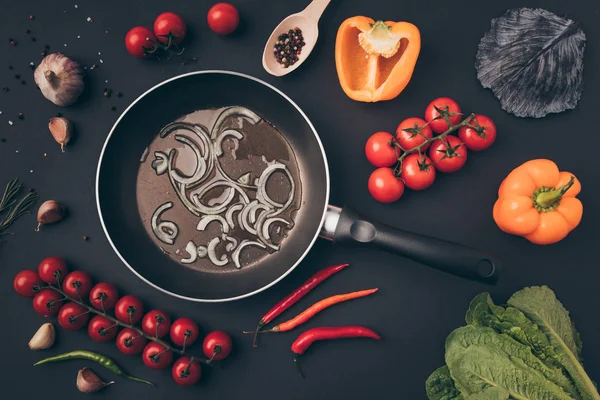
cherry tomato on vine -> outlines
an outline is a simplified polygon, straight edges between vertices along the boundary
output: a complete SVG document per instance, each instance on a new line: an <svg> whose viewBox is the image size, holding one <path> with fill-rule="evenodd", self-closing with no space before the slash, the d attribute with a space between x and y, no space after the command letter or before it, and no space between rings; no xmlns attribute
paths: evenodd
<svg viewBox="0 0 600 400"><path fill-rule="evenodd" d="M199 335L199 329L197 324L192 320L188 318L180 318L174 321L170 329L170 336L173 343L178 346L187 346L192 345L197 339Z"/></svg>
<svg viewBox="0 0 600 400"><path fill-rule="evenodd" d="M389 203L397 200L404 194L404 183L394 175L393 169L388 168L378 168L370 175L368 183L368 189L373 198L382 203Z"/></svg>
<svg viewBox="0 0 600 400"><path fill-rule="evenodd" d="M415 190L423 190L429 187L435 181L436 171L430 158L422 154L413 153L407 156L403 161L400 177L408 188Z"/></svg>
<svg viewBox="0 0 600 400"><path fill-rule="evenodd" d="M91 290L92 286L92 279L86 272L82 271L73 271L66 276L63 282L62 287L63 291L70 297L77 299L81 298L82 299L87 298Z"/></svg>
<svg viewBox="0 0 600 400"><path fill-rule="evenodd" d="M142 357L144 364L148 367L152 369L161 369L165 368L170 365L173 359L173 354L171 350L167 350L166 347L161 344L154 342L150 342L144 348Z"/></svg>
<svg viewBox="0 0 600 400"><path fill-rule="evenodd" d="M142 26L136 26L128 31L125 38L125 43L127 51L133 56L139 58L147 58L156 47L157 38L151 30Z"/></svg>
<svg viewBox="0 0 600 400"><path fill-rule="evenodd" d="M97 315L92 318L88 326L88 333L90 337L93 341L102 343L107 342L114 338L117 334L119 330L119 326L109 319L101 315Z"/></svg>
<svg viewBox="0 0 600 400"><path fill-rule="evenodd" d="M184 356L176 361L173 366L172 371L172 376L175 381L178 385L185 386L190 386L196 384L200 380L201 376L201 367L200 363L196 361L192 361L190 357Z"/></svg>
<svg viewBox="0 0 600 400"><path fill-rule="evenodd" d="M374 166L381 167L388 167L392 165L397 161L398 155L397 149L393 146L392 142L394 138L389 132L375 132L367 141L365 147L365 154L367 158Z"/></svg>
<svg viewBox="0 0 600 400"><path fill-rule="evenodd" d="M432 131L429 125L426 125L426 121L422 119L413 117L403 120L398 126L396 130L396 139L401 147L406 150L412 150L427 140L432 138ZM423 153L430 145L429 143L420 149Z"/></svg>
<svg viewBox="0 0 600 400"><path fill-rule="evenodd" d="M214 4L209 10L207 16L207 20L210 27L213 31L221 35L227 35L233 33L238 26L240 17L237 9L232 5L225 2Z"/></svg>
<svg viewBox="0 0 600 400"><path fill-rule="evenodd" d="M187 30L185 22L178 14L171 12L163 12L155 20L153 25L154 33L159 41L163 43L169 43L169 36L171 36L171 42L177 44L184 40Z"/></svg>
<svg viewBox="0 0 600 400"><path fill-rule="evenodd" d="M83 327L87 322L89 318L89 310L86 308L78 304L73 302L69 302L63 306L60 310L58 314L58 321L61 327L67 330L77 330Z"/></svg>
<svg viewBox="0 0 600 400"><path fill-rule="evenodd" d="M44 283L40 277L38 273L32 270L23 270L18 273L15 277L13 281L13 288L19 295L27 297L33 297L37 293L39 289Z"/></svg>
<svg viewBox="0 0 600 400"><path fill-rule="evenodd" d="M486 149L492 145L496 138L496 127L492 120L486 116L477 114L468 126L462 126L459 130L458 136L465 144L468 149L474 151L480 151Z"/></svg>
<svg viewBox="0 0 600 400"><path fill-rule="evenodd" d="M122 354L129 355L136 355L142 352L146 345L147 339L143 336L137 332L132 329L128 328L124 328L118 333L116 341L117 347Z"/></svg>
<svg viewBox="0 0 600 400"><path fill-rule="evenodd" d="M90 302L93 307L99 310L109 310L113 308L116 303L118 299L118 292L116 288L113 284L106 282L102 282L97 284L91 289L89 297Z"/></svg>
<svg viewBox="0 0 600 400"><path fill-rule="evenodd" d="M65 260L61 258L57 257L46 257L40 264L38 268L38 272L41 279L45 282L51 284L58 284L56 277L58 275L60 282L66 277L67 273L67 265Z"/></svg>
<svg viewBox="0 0 600 400"><path fill-rule="evenodd" d="M425 120L429 122L429 125L432 131L439 134L443 133L449 129L449 126L444 118L440 117L440 112L436 108L436 107L441 110L450 113L449 118L451 123L454 125L458 124L462 120L461 110L457 102L450 98L444 97L433 100L427 107L425 113Z"/></svg>
<svg viewBox="0 0 600 400"><path fill-rule="evenodd" d="M429 151L429 156L437 170L445 173L449 173L457 171L465 164L467 157L467 150L463 142L458 137L447 135L443 139L434 141Z"/></svg>
<svg viewBox="0 0 600 400"><path fill-rule="evenodd" d="M141 300L135 296L131 295L126 295L118 300L115 306L115 317L120 321L130 324L134 324L141 320L144 314L144 309L143 304Z"/></svg>
<svg viewBox="0 0 600 400"><path fill-rule="evenodd" d="M167 314L160 310L152 310L144 315L142 322L142 328L143 332L150 336L154 337L156 336L161 338L168 334L171 326L171 322L170 318Z"/></svg>
<svg viewBox="0 0 600 400"><path fill-rule="evenodd" d="M231 353L232 349L232 339L226 332L222 331L213 331L206 336L203 342L203 351L206 356L211 360L222 360L226 358Z"/></svg>
<svg viewBox="0 0 600 400"><path fill-rule="evenodd" d="M62 306L62 295L56 291L52 289L47 288L43 289L36 294L33 299L33 306L35 311L39 314L45 317L53 316L57 314Z"/></svg>

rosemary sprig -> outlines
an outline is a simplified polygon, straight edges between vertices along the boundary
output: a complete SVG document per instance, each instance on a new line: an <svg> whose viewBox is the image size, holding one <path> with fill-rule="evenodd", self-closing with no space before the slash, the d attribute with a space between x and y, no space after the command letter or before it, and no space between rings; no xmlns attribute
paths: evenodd
<svg viewBox="0 0 600 400"><path fill-rule="evenodd" d="M18 179L12 179L7 185L0 201L0 212L7 211L6 215L0 222L0 236L7 232L3 232L18 219L30 211L37 200L38 196L37 192L31 190L22 198L18 201L17 196L22 187L22 184L18 182Z"/></svg>

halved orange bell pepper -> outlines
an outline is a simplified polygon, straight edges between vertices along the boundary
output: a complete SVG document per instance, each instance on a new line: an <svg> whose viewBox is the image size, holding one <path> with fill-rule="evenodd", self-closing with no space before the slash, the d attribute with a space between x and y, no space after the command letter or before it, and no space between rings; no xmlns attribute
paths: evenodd
<svg viewBox="0 0 600 400"><path fill-rule="evenodd" d="M352 99L365 102L374 102L393 99L401 93L410 80L420 51L421 42L419 29L414 25L407 22L377 21L367 17L357 16L345 20L341 25L337 33L335 53L336 67L339 80L344 92Z"/></svg>
<svg viewBox="0 0 600 400"><path fill-rule="evenodd" d="M508 233L521 236L536 244L551 244L561 240L580 223L583 212L582 203L575 197L581 191L581 184L572 173L560 171L555 163L546 159L537 159L526 162L512 171L502 183L499 189L498 198L493 209L493 218L501 230Z"/></svg>

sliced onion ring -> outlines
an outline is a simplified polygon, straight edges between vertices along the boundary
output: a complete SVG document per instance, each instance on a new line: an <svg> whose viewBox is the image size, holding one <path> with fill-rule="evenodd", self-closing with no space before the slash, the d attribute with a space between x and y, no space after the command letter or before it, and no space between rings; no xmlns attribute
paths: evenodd
<svg viewBox="0 0 600 400"><path fill-rule="evenodd" d="M167 202L162 205L156 209L152 217L151 222L151 226L154 233L157 238L162 242L166 244L172 245L174 241L178 234L178 228L176 224L171 221L166 221L160 220L160 217L163 212L173 207L173 202Z"/></svg>
<svg viewBox="0 0 600 400"><path fill-rule="evenodd" d="M208 244L207 251L208 249L208 256L210 260L214 265L219 266L223 266L227 264L228 263L228 259L227 255L224 254L221 258L222 259L218 259L216 253L216 247L221 241L222 240L218 237L214 237Z"/></svg>
<svg viewBox="0 0 600 400"><path fill-rule="evenodd" d="M224 122L229 118L234 116L238 116L250 121L254 124L258 123L261 119L259 116L250 110L244 107L234 107L236 106L227 108L220 113L212 128L210 138L215 141L219 133Z"/></svg>
<svg viewBox="0 0 600 400"><path fill-rule="evenodd" d="M244 208L244 204L240 203L238 203L229 207L226 213L226 214L225 218L231 229L235 229L235 224L233 219L233 215L235 211L240 211Z"/></svg>
<svg viewBox="0 0 600 400"><path fill-rule="evenodd" d="M240 254L244 247L251 246L251 245L256 246L263 249L265 248L265 245L261 243L256 241L252 241L245 239L244 239L237 248L232 255L233 260L237 268L239 269L242 267L240 261Z"/></svg>
<svg viewBox="0 0 600 400"><path fill-rule="evenodd" d="M239 140L243 139L243 134L236 130L232 129L228 129L220 133L216 140L214 147L215 155L219 158L222 154L223 156L222 141L228 136L232 136Z"/></svg>
<svg viewBox="0 0 600 400"><path fill-rule="evenodd" d="M278 222L285 223L289 228L290 224L287 220L279 217L274 217L272 218L267 218L264 222L262 226L262 234L265 239L270 240L271 240L270 235L270 225L273 223Z"/></svg>
<svg viewBox="0 0 600 400"><path fill-rule="evenodd" d="M182 260L181 258L181 262L185 264L189 264L193 263L197 260L198 256L198 249L196 245L195 245L193 241L189 241L186 246L185 251L191 256Z"/></svg>
<svg viewBox="0 0 600 400"><path fill-rule="evenodd" d="M196 228L199 231L204 231L210 222L217 221L221 224L221 229L223 233L229 233L230 228L225 218L219 215L204 215L200 220Z"/></svg>
<svg viewBox="0 0 600 400"><path fill-rule="evenodd" d="M226 251L230 252L234 250L236 247L238 243L238 240L235 238L230 236L226 236L225 239L226 240L230 242L231 243L226 244L226 248L225 246Z"/></svg>

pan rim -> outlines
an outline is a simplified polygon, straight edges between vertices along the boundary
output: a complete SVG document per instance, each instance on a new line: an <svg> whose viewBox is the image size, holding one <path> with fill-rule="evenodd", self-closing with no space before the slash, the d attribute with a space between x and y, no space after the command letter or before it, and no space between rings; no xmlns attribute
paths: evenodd
<svg viewBox="0 0 600 400"><path fill-rule="evenodd" d="M194 302L211 303L220 303L238 300L255 295L273 286L290 274L301 262L312 248L320 233L320 229L317 230L306 249L290 268L273 281L262 287L251 292L232 297L213 299L206 299L181 295L168 290L148 280L134 268L130 264L122 255L115 245L106 227L100 202L99 190L100 182L100 173L105 151L110 140L119 123L129 111L133 107L147 95L158 88L173 81L194 75L209 74L219 74L237 76L254 81L272 90L290 103L302 116L310 128L319 146L325 167L326 189L324 207L319 226L323 226L329 202L330 188L330 177L327 157L321 140L311 121L301 108L288 96L282 91L276 87L258 78L244 73L227 70L204 70L202 71L195 71L175 76L160 82L147 90L139 96L126 108L113 125L102 147L96 171L95 194L97 209L104 234L113 250L124 265L140 279L150 286L162 292L177 298Z"/></svg>

